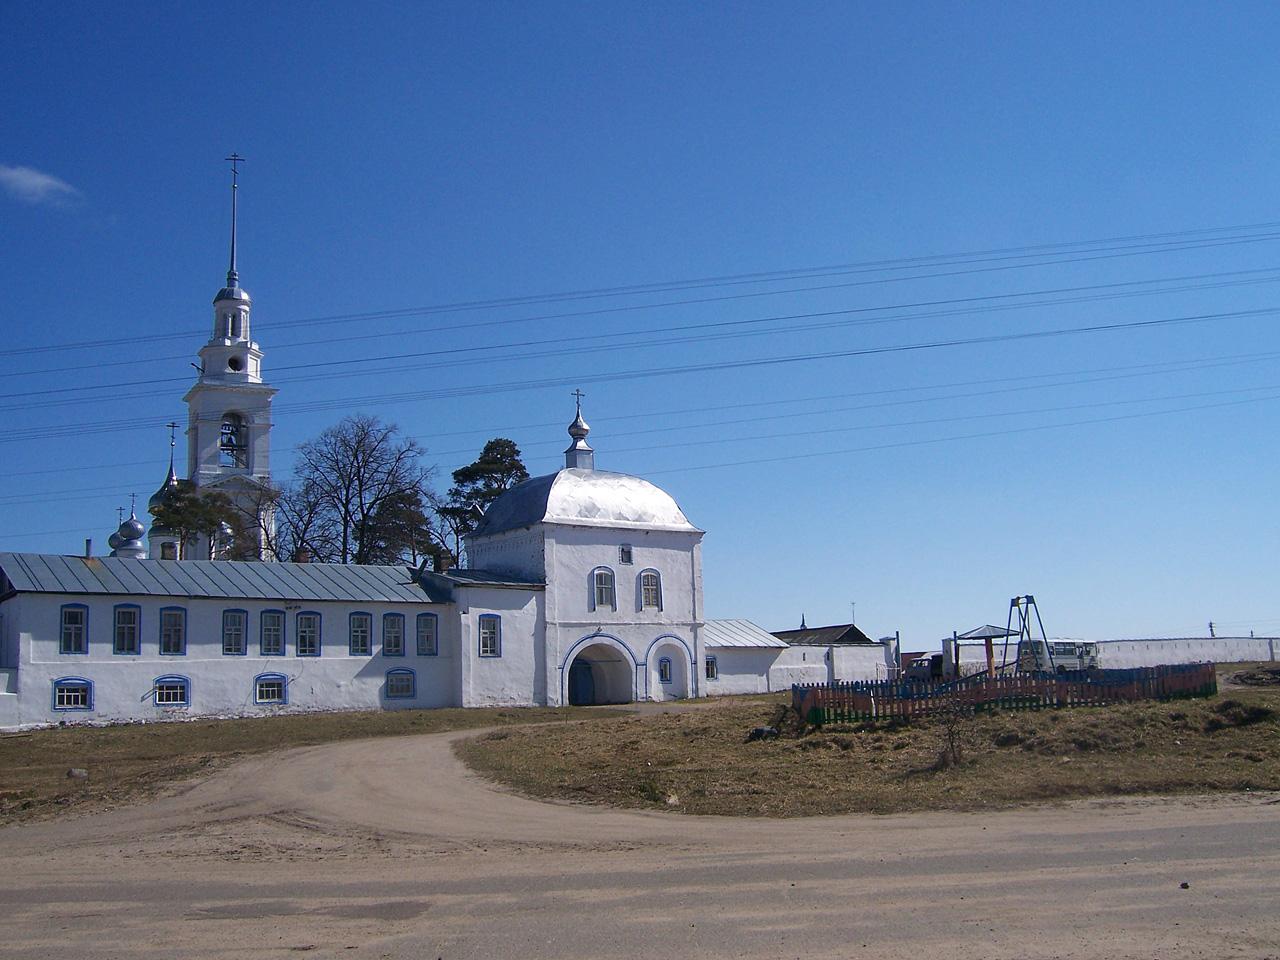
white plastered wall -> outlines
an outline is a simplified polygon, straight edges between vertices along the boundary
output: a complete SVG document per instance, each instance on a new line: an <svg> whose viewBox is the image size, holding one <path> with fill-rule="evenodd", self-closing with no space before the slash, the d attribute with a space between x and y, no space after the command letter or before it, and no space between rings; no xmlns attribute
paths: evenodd
<svg viewBox="0 0 1280 960"><path fill-rule="evenodd" d="M462 706L510 705L515 706L541 705L547 702L545 683L545 646L544 593L541 589L462 586L455 588L454 600L457 609L460 635ZM480 617L493 614L500 618L501 654L495 657L481 657L479 651L479 631Z"/></svg>
<svg viewBox="0 0 1280 960"><path fill-rule="evenodd" d="M1280 638L1219 637L1215 638L1162 639L1156 640L1109 640L1098 642L1098 665L1103 668L1124 668L1209 661L1216 662L1274 661L1280 651Z"/></svg>
<svg viewBox="0 0 1280 960"><path fill-rule="evenodd" d="M779 655L784 652L782 648L743 647L708 647L704 653L707 658L715 657L718 677L704 682L706 695L765 693L771 691L770 672Z"/></svg>
<svg viewBox="0 0 1280 960"><path fill-rule="evenodd" d="M886 646L880 644L843 646L792 645L780 653L769 673L770 688L774 690L784 689L795 683L823 683L831 681L847 681L885 679L888 675L886 658L888 654Z"/></svg>
<svg viewBox="0 0 1280 960"><path fill-rule="evenodd" d="M30 594L10 599L1 608L6 623L19 629L18 724L27 725L53 722L148 720L202 716L233 716L349 709L387 709L459 706L459 630L454 608L444 604L263 601L122 596ZM61 607L68 602L88 606L88 654L59 654ZM114 607L119 602L141 607L141 655L113 654ZM187 610L187 655L159 655L159 610L177 606ZM92 711L53 710L53 681L77 676L93 683ZM283 610L286 615L286 656L258 656L260 613L265 610ZM190 707L156 707L151 695L154 679L167 675L185 676L192 682ZM247 611L247 655L222 655L222 610L239 609ZM296 617L299 612L321 613L321 656L296 657ZM288 679L287 705L255 705L253 678L264 673L280 673ZM349 655L349 614L358 611L373 615L373 656ZM381 625L384 613L399 613L405 616L405 656L382 656ZM417 656L415 630L417 613L435 613L438 618L438 656ZM415 697L403 699L385 698L386 672L395 668L415 672Z"/></svg>
<svg viewBox="0 0 1280 960"><path fill-rule="evenodd" d="M1104 669L1119 669L1183 663L1206 662L1228 663L1276 660L1280 652L1280 638L1221 637L1205 638L1106 640L1098 642L1098 666ZM984 643L961 643L959 649L962 676L986 670L986 655ZM998 667L1004 660L1004 640L995 640L994 645L994 662ZM1008 657L1010 664L1016 659L1017 637L1009 641ZM950 641L945 641L944 651L950 661Z"/></svg>

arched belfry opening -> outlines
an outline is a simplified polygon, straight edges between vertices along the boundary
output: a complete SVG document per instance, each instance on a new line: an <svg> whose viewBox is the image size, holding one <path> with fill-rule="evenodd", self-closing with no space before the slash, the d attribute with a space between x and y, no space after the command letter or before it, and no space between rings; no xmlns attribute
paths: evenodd
<svg viewBox="0 0 1280 960"><path fill-rule="evenodd" d="M631 661L620 649L606 642L596 642L588 645L575 654L568 667L567 698L571 705L621 704L633 702L635 698L635 669Z"/></svg>
<svg viewBox="0 0 1280 960"><path fill-rule="evenodd" d="M219 462L221 466L244 469L248 467L248 428L243 416L234 412L226 412L222 419L219 440Z"/></svg>

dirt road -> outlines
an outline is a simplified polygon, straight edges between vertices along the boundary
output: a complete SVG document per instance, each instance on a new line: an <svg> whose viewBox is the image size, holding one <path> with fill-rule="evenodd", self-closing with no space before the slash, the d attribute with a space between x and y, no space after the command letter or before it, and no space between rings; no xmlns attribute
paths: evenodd
<svg viewBox="0 0 1280 960"><path fill-rule="evenodd" d="M1280 800L1276 796L1082 803L1027 811L771 821L699 818L539 803L502 793L469 774L452 755L450 735L333 744L246 761L172 798L92 817L0 831L0 957L250 957L276 955L358 958L779 958L1280 957Z"/></svg>

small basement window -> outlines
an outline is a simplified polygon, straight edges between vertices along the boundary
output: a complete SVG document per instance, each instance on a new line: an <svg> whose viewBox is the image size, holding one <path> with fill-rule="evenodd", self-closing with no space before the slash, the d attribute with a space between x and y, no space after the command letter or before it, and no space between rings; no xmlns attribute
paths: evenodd
<svg viewBox="0 0 1280 960"><path fill-rule="evenodd" d="M415 674L409 670L393 670L386 673L386 698L391 699L412 699L416 693Z"/></svg>
<svg viewBox="0 0 1280 960"><path fill-rule="evenodd" d="M187 678L178 676L167 676L156 679L153 685L154 702L156 706L190 706L190 682Z"/></svg>
<svg viewBox="0 0 1280 960"><path fill-rule="evenodd" d="M282 704L287 703L287 678L279 674L265 674L257 677L254 682L256 704Z"/></svg>
<svg viewBox="0 0 1280 960"><path fill-rule="evenodd" d="M93 709L92 682L82 678L62 678L53 682L53 709L63 711L88 711Z"/></svg>

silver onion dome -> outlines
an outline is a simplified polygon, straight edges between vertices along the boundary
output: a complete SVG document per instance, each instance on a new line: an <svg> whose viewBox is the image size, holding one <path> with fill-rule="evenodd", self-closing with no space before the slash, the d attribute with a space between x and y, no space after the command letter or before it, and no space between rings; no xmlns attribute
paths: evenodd
<svg viewBox="0 0 1280 960"><path fill-rule="evenodd" d="M145 533L145 526L137 519L135 515L131 514L129 518L122 523L118 532L122 540L139 540Z"/></svg>

